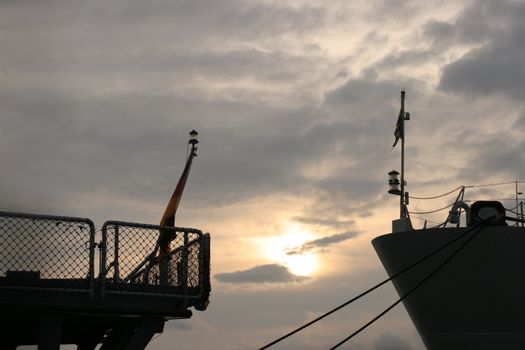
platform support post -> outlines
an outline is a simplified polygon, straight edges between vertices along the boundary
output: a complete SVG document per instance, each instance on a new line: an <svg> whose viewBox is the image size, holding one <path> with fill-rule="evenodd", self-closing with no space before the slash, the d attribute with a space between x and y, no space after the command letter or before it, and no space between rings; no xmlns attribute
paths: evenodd
<svg viewBox="0 0 525 350"><path fill-rule="evenodd" d="M163 331L164 319L160 318L143 318L138 327L132 336L124 349L125 350L144 350L155 334Z"/></svg>
<svg viewBox="0 0 525 350"><path fill-rule="evenodd" d="M41 318L40 322L39 337L38 350L59 350L60 348L63 321L63 317L56 315L49 315Z"/></svg>

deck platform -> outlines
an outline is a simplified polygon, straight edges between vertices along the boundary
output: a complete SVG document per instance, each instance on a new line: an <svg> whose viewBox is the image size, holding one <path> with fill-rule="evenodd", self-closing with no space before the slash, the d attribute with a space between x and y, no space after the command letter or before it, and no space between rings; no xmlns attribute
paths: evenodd
<svg viewBox="0 0 525 350"><path fill-rule="evenodd" d="M102 343L100 350L143 350L154 335L162 332L165 320L191 318L193 309L205 310L208 304L210 289L210 237L199 230L189 228L169 227L114 221L107 221L98 233L90 219L0 212L0 317L0 325L3 334L0 338L0 349L14 349L21 345L38 345L38 350L58 350L61 344L76 344L79 350L92 350ZM157 240L161 233L170 235L172 242L168 258L159 265Z"/></svg>

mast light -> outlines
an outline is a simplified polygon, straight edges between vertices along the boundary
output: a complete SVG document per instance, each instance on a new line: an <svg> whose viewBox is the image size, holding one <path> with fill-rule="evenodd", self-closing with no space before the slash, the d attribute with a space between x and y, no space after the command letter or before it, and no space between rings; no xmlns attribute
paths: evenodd
<svg viewBox="0 0 525 350"><path fill-rule="evenodd" d="M189 143L192 144L197 144L198 142L197 138L199 134L198 133L196 130L192 130L189 134L190 135L190 139Z"/></svg>
<svg viewBox="0 0 525 350"><path fill-rule="evenodd" d="M400 184L399 176L399 172L395 170L393 170L388 173L388 180L389 188L388 193L395 195L401 195Z"/></svg>

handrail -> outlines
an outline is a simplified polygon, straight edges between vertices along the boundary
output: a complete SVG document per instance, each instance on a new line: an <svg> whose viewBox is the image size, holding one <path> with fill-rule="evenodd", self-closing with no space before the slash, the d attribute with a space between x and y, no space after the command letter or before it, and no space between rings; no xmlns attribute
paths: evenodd
<svg viewBox="0 0 525 350"><path fill-rule="evenodd" d="M104 223L102 227L103 237L107 237L107 227L110 226L116 226L114 227L122 226L138 228L160 230L165 229L174 232L184 232L197 234L202 238L202 231L194 228L179 227L167 226L156 225L114 220L109 220ZM158 240L157 242L154 251L144 258L144 260L130 273L121 281L128 282L133 279L134 275L141 270L144 265L154 257L158 250ZM116 253L115 256L116 263L115 261L111 262L107 270L109 270L109 267L113 266L114 269L118 269L118 253ZM118 239L115 243L116 252L118 251ZM196 239L189 244L190 245L195 243L199 240ZM175 252L171 251L168 255L171 255ZM104 266L104 270L106 271L106 266ZM176 250L181 247L179 247L174 250Z"/></svg>
<svg viewBox="0 0 525 350"><path fill-rule="evenodd" d="M108 257L104 254L104 263L101 263L101 290L105 293L138 293L148 286L157 286L159 292L169 295L183 297L186 305L206 305L209 288L209 278L203 278L209 275L209 268L201 265L209 262L209 244L205 243L204 235L201 230L192 228L165 226L111 220L104 223L102 229L104 251L113 252L113 260L108 265ZM164 271L158 264L159 238L161 229L170 233L176 245L167 255L167 265ZM106 280L106 275L113 267L113 280ZM122 291L122 288L126 289L125 285L131 286L129 291ZM198 302L189 303L188 299L198 300ZM200 247L201 243L206 247ZM195 245L198 249L192 249Z"/></svg>
<svg viewBox="0 0 525 350"><path fill-rule="evenodd" d="M88 291L92 299L94 296L94 278L95 280L94 272L95 238L95 226L93 221L87 218L41 214L27 213L22 212L0 211L0 218L27 219L35 221L51 221L59 223L78 223L87 225L89 228L89 256L87 276L88 284Z"/></svg>
<svg viewBox="0 0 525 350"><path fill-rule="evenodd" d="M58 284L61 290L88 292L92 301L96 297L98 302L104 302L107 292L149 295L179 298L180 302L187 307L194 306L200 310L206 307L210 290L209 266L203 266L209 263L209 235L195 228L176 227L155 225L113 220L107 221L102 225L100 241L95 243L96 228L92 220L85 218L0 211L0 247L9 252L9 247L18 246L23 251L35 250L41 254L36 262L28 265L23 263L24 259L21 255L12 254L3 260L9 270L15 271L4 278L9 284L0 285L0 289L5 288L56 289ZM164 282L157 279L158 270L158 235L162 228L172 232L176 242L168 254L169 268L169 278ZM99 276L95 277L95 248L99 248ZM89 234L89 247L82 249L82 236ZM39 282L39 273L51 282ZM108 281L107 276L113 267L113 279ZM21 235L18 231L32 233L29 235ZM86 273L82 273L82 268L87 268ZM114 260L108 264L108 258ZM50 242L50 246L43 243Z"/></svg>

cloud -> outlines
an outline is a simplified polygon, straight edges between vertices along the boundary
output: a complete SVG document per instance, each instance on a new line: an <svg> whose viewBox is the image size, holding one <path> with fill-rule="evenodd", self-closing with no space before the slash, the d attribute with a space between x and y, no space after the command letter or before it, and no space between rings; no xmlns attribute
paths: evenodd
<svg viewBox="0 0 525 350"><path fill-rule="evenodd" d="M423 33L424 37L431 39L434 45L441 47L445 45L458 44L483 44L489 42L499 33L510 30L514 24L519 23L519 16L513 13L521 6L518 2L510 0L503 0L498 2L482 0L475 0L460 10L453 20L449 21L435 20L431 20L423 26Z"/></svg>
<svg viewBox="0 0 525 350"><path fill-rule="evenodd" d="M424 36L431 39L434 43L438 43L449 42L454 37L456 33L456 29L453 24L440 21L430 21L424 26L423 31Z"/></svg>
<svg viewBox="0 0 525 350"><path fill-rule="evenodd" d="M233 272L216 274L215 277L218 281L223 282L237 284L253 284L276 283L292 283L305 281L307 277L300 276L292 274L286 267L278 264L268 264L264 265L259 265L249 269Z"/></svg>
<svg viewBox="0 0 525 350"><path fill-rule="evenodd" d="M326 218L321 219L308 217L297 216L292 219L301 223L312 225L323 226L329 226L327 227L338 229L343 227L347 227L351 226L355 224L355 220L341 220Z"/></svg>
<svg viewBox="0 0 525 350"><path fill-rule="evenodd" d="M513 1L500 1L496 2L484 1L478 1L466 9L456 23L455 30L461 32L457 34L460 39L483 42L482 46L473 49L457 60L443 67L443 71L439 85L440 89L446 92L460 93L470 96L482 96L492 94L503 95L512 99L521 100L525 97L525 69L522 64L525 59L525 26L522 19L525 14L525 3Z"/></svg>
<svg viewBox="0 0 525 350"><path fill-rule="evenodd" d="M383 333L374 341L373 350L410 350L410 345L399 335L394 333L388 332Z"/></svg>
<svg viewBox="0 0 525 350"><path fill-rule="evenodd" d="M335 234L330 236L326 236L315 240L309 241L305 243L299 247L288 251L287 254L290 255L294 255L301 254L314 251L318 252L322 252L325 247L356 237L358 233L354 231L344 232L346 233Z"/></svg>
<svg viewBox="0 0 525 350"><path fill-rule="evenodd" d="M199 156L194 165L183 205L203 209L238 203L258 197L262 193L312 197L327 204L314 206L328 214L334 207L350 216L377 188L378 177L369 174L385 162L370 148L370 140L376 139L395 122L385 123L380 119L391 111L377 103L399 89L394 81L366 81L354 78L339 86L325 78L348 67L322 50L304 50L320 44L312 33L322 32L333 9L345 4L334 2L333 6L219 0L211 4L202 0L177 2L153 1L145 5L135 0L124 7L116 0L107 4L89 3L83 11L57 0L55 12L42 5L9 5L8 14L0 14L0 28L7 32L0 63L10 71L2 79L0 91L0 129L10 131L1 138L0 164L5 170L0 206L8 208L91 216L93 206L84 199L100 193L113 200L111 207L116 211L132 200L142 201L153 212L167 200L183 164L187 131L195 129L201 133ZM323 176L312 176L310 170L325 161L331 166ZM349 165L344 162L366 153L373 159ZM151 215L139 211L133 220L150 220ZM336 220L327 214L325 220ZM340 233L348 228L338 227Z"/></svg>
<svg viewBox="0 0 525 350"><path fill-rule="evenodd" d="M489 136L483 141L473 147L472 155L465 161L464 166L460 172L461 177L467 179L471 182L478 182L483 183L486 179L487 173L491 176L498 175L502 178L507 179L520 179L515 176L520 176L523 171L522 165L525 160L525 156L522 149L525 145L525 141L517 139L509 135L504 138L497 136Z"/></svg>
<svg viewBox="0 0 525 350"><path fill-rule="evenodd" d="M407 66L411 67L423 64L435 59L435 52L432 50L423 49L425 50L409 50L389 53L370 68L378 70L383 70L387 68L394 68L398 67Z"/></svg>
<svg viewBox="0 0 525 350"><path fill-rule="evenodd" d="M193 205L200 208L215 207L257 197L262 193L284 193L301 196L306 193L319 199L315 205L316 217L321 214L324 220L338 220L343 225L350 222L351 218L337 218L339 212L350 215L356 210L371 210L362 199L369 199L382 190L383 174L376 173L385 163L389 148L373 150L370 141L392 133L396 107L378 104L376 100L387 99L398 87L391 81L348 80L345 84L326 93L325 103L318 109L307 107L292 109L255 104L250 101L228 101L166 94L129 92L84 98L73 91L27 87L23 89L0 89L0 105L7 116L0 121L3 130L11 130L0 141L2 158L0 162L6 170L4 181L5 190L0 205L7 208L24 207L29 211L38 203L37 211L58 213L61 209L78 216L69 203L77 203L75 210L81 210L87 196L101 192L114 199L152 201L160 208L167 199L184 162L187 131L197 129L201 135L200 149L190 177L187 195L195 194L184 206ZM329 170L322 177L310 173L325 161ZM356 161L351 164L345 163L351 159ZM139 216L133 220L145 220Z"/></svg>
<svg viewBox="0 0 525 350"><path fill-rule="evenodd" d="M216 327L207 320L206 319L203 314L199 313L195 313L192 317L191 322L187 322L189 321L184 319L180 320L171 320L165 324L165 332L169 332L174 330L187 331L212 332L216 331Z"/></svg>

